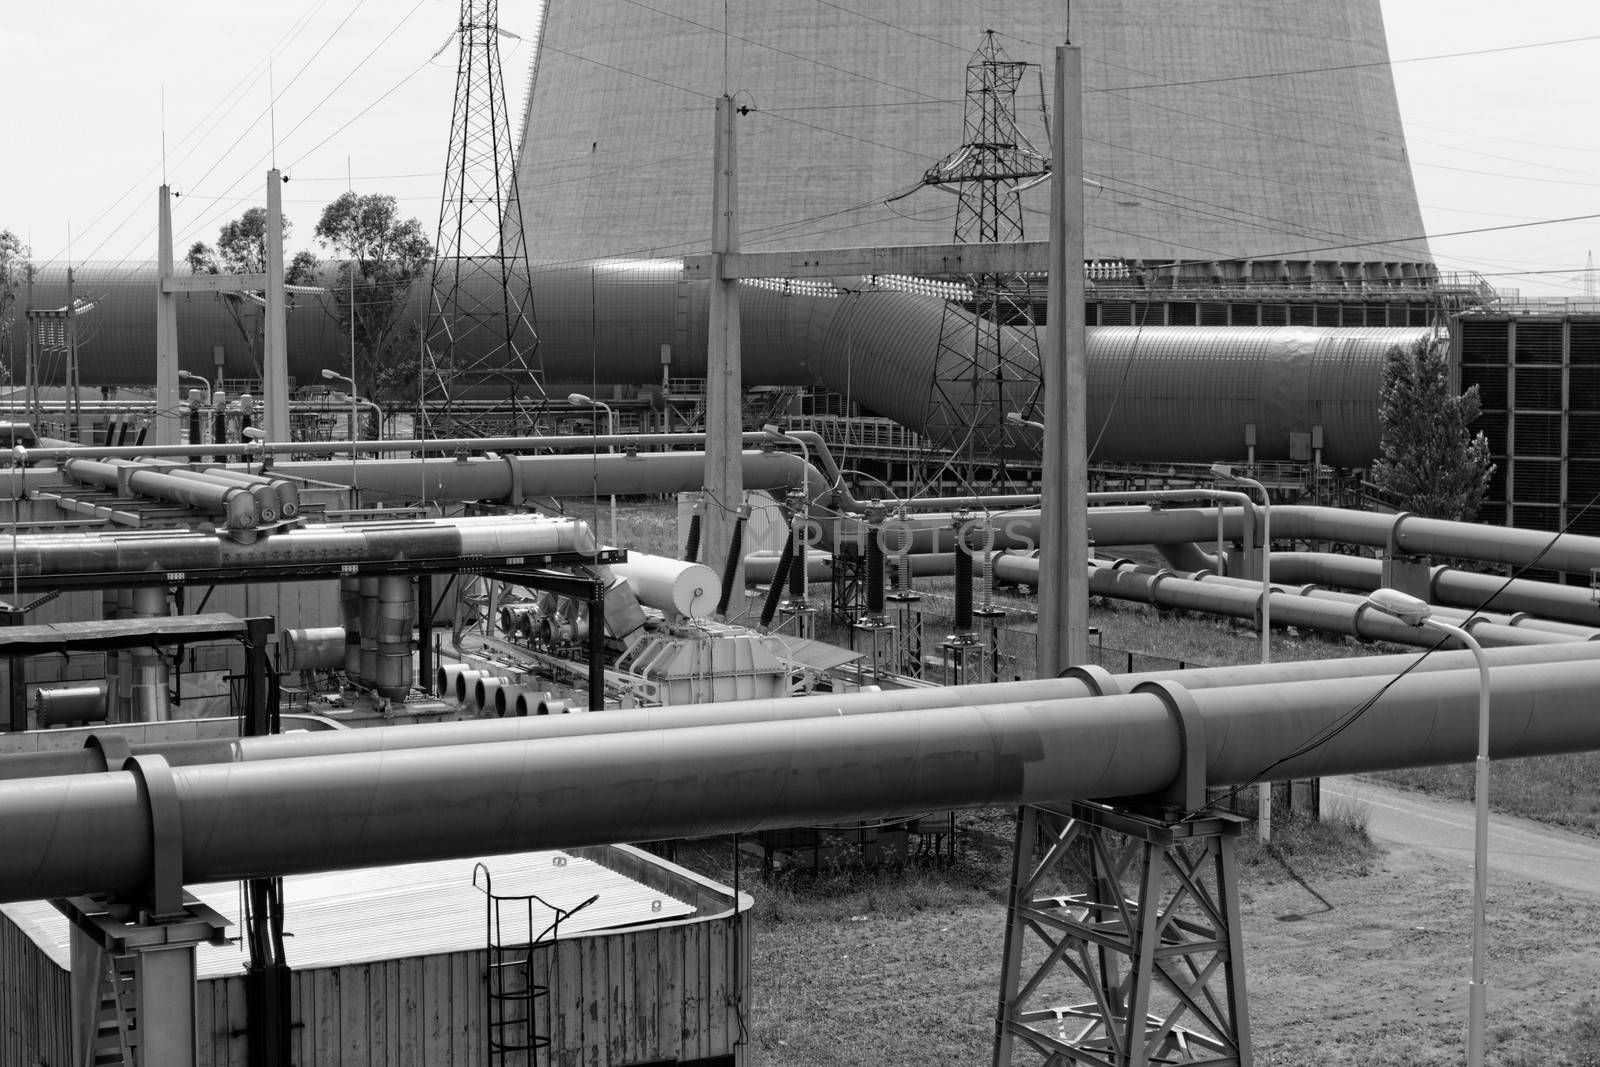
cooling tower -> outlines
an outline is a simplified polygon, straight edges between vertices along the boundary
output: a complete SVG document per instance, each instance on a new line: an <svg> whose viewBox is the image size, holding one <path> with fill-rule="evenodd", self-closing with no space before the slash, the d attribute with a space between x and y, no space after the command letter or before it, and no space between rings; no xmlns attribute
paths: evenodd
<svg viewBox="0 0 1600 1067"><path fill-rule="evenodd" d="M985 30L993 30L1008 59L1041 65L1023 76L1015 102L1020 134L1047 153L1041 101L1049 99L1051 49L1069 37L1083 54L1087 259L1120 261L1146 283L1394 284L1432 277L1431 259L1421 233L1378 0L1284 3L1278 0L1070 0L1050 0L978 3L936 0L830 3L819 0L679 0L663 5L615 0L550 0L527 104L518 180L531 258L550 262L614 255L676 255L709 247L713 99L726 92L744 109L738 120L739 225L745 250L947 242L953 239L954 197L929 187L886 204L962 144L965 72ZM1026 194L1028 237L1046 236L1043 187Z"/></svg>

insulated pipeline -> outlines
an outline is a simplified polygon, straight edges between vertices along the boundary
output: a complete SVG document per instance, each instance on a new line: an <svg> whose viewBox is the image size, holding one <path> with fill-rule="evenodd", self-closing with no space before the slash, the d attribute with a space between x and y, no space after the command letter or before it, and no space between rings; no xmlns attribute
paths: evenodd
<svg viewBox="0 0 1600 1067"><path fill-rule="evenodd" d="M1188 744L1214 786L1466 761L1476 751L1477 672L1458 671L1398 680L1367 715L1357 712L1379 695L1383 680L1363 678L1193 691L1172 685L1122 696L1014 703L342 756L226 766L169 767L158 757L140 757L144 780L154 777L175 810L183 882L219 881L612 842L745 832L816 822L895 817L933 809L1156 794L1176 784ZM91 893L136 894L152 880L152 817L135 773L117 772L0 783L0 829L9 861L0 871L0 902ZM1588 713L1600 675L1600 662L1496 668L1491 754L1494 759L1600 749L1600 719Z"/></svg>
<svg viewBox="0 0 1600 1067"><path fill-rule="evenodd" d="M1127 693L1147 682L1174 681L1193 691L1351 678L1387 679L1409 670L1413 675L1477 669L1469 651L1440 651L1421 658L1415 653L1111 675L1097 668L1075 668L1068 677L970 685L758 699L608 712L604 715L548 717L513 723L482 720L256 737L137 743L130 746L132 754L160 754L174 767L213 763L237 763L419 748L431 748L629 732L924 710L931 708L1074 699ZM103 750L95 745L0 756L0 781L107 770ZM1491 668L1600 661L1600 644L1580 643L1486 649ZM470 671L458 664L439 668L438 694L456 697L458 677L468 674L464 688L472 691L485 672Z"/></svg>
<svg viewBox="0 0 1600 1067"><path fill-rule="evenodd" d="M1096 460L1244 459L1246 426L1254 426L1257 459L1289 459L1291 435L1323 427L1323 461L1338 466L1363 466L1377 454L1377 408L1385 351L1429 335L1424 329L1146 326L1088 329L1087 416L1097 441ZM888 290L814 295L745 286L741 295L742 379L747 385L825 385L947 447L955 447L946 404L971 402L958 383L935 380L942 324L970 335L977 321L935 297ZM709 286L686 281L677 261L600 261L536 266L530 278L546 377L551 381L652 385L660 380L664 347L675 377L705 376ZM105 318L79 351L83 382L92 385L146 385L155 380L155 264L77 263L77 285L99 293L96 319ZM341 358L346 346L329 316L305 315L288 320L289 371L305 380ZM996 413L1020 409L1033 387L1038 347L1013 329L998 329L974 376L988 381L1000 366L1022 368L1025 376L1007 386L1013 402L988 407ZM191 369L213 371L194 362L233 328L220 304L191 300L178 314L178 351L190 354ZM33 286L37 307L66 304L66 264L42 263ZM1014 453L1037 452L1037 441L998 424L978 428L1003 438ZM225 353L227 377L250 377L247 355L236 347ZM402 320L415 321L424 313L428 287L418 284ZM23 347L20 321L13 344Z"/></svg>

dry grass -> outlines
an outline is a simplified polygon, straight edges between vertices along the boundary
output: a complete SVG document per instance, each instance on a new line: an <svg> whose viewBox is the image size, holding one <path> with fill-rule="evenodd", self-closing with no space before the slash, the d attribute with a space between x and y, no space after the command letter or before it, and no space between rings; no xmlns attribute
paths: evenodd
<svg viewBox="0 0 1600 1067"><path fill-rule="evenodd" d="M1493 810L1558 825L1589 834L1600 834L1600 752L1585 752L1528 758L1497 760L1492 763L1489 798ZM1468 763L1435 767L1406 769L1372 775L1374 779L1393 785L1456 800L1470 801L1473 797L1474 767Z"/></svg>

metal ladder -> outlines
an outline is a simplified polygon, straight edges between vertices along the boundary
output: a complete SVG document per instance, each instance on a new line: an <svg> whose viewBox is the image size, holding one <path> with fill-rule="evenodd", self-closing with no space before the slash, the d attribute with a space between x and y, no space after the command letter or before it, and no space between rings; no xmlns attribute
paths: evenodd
<svg viewBox="0 0 1600 1067"><path fill-rule="evenodd" d="M101 974L98 1025L91 1049L90 1063L95 1067L137 1067L140 1061L138 1053L138 1028L135 1009L136 962L132 956L106 953L104 957L104 969Z"/></svg>
<svg viewBox="0 0 1600 1067"><path fill-rule="evenodd" d="M534 894L504 895L493 893L490 869L481 862L475 865L472 884L485 895L487 965L484 977L487 985L485 1046L488 1064L535 1063L538 1052L550 1049L551 1039L548 1022L541 1032L540 1011L557 983L558 968L554 952L549 953L547 975L543 981L536 980L535 957L540 948L554 948L561 922L599 899L595 894L572 909L563 909Z"/></svg>

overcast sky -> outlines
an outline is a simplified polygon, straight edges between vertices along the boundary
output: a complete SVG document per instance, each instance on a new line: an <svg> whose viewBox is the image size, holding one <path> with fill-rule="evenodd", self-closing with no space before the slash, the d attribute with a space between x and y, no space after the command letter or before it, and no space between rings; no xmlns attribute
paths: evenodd
<svg viewBox="0 0 1600 1067"><path fill-rule="evenodd" d="M0 29L0 65L9 86L4 161L0 168L0 223L30 242L38 259L65 258L83 259L150 259L154 253L155 190L165 174L181 195L175 210L179 256L192 239L215 240L218 225L262 199L263 172L273 159L290 176L284 205L296 227L289 248L312 247L316 213L351 182L358 192L389 192L432 233L454 88L455 50L444 46L457 18L455 0L305 0L249 5L228 0L78 0L63 9L47 4L12 4ZM1525 224L1600 214L1600 125L1591 102L1592 71L1600 70L1600 4L1592 0L1532 0L1516 6L1479 0L1382 0L1392 59L1424 221L1441 270L1482 273L1497 287L1532 295L1584 297L1586 257L1600 245L1600 220ZM532 44L506 39L501 48L511 112L520 114ZM534 2L502 2L501 26L531 39L537 28ZM279 98L274 117L267 114L269 76Z"/></svg>

